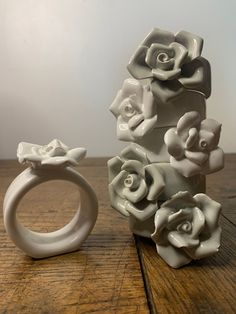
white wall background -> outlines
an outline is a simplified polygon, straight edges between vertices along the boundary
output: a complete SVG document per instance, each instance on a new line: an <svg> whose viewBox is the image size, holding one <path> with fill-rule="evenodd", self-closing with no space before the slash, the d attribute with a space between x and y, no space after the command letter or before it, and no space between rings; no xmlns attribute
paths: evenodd
<svg viewBox="0 0 236 314"><path fill-rule="evenodd" d="M89 156L110 156L118 153L123 145L116 138L116 123L114 117L109 113L108 108L125 78L129 76L126 66L137 46L154 26L175 32L183 29L197 34L206 39L202 55L211 61L212 69L212 95L208 100L208 116L223 122L223 132L220 144L226 152L236 152L235 128L236 58L236 0L204 0L193 1L185 0L75 0L0 0L0 158L14 158L18 142L23 140L46 145L52 138L58 137L70 146L87 146Z"/></svg>

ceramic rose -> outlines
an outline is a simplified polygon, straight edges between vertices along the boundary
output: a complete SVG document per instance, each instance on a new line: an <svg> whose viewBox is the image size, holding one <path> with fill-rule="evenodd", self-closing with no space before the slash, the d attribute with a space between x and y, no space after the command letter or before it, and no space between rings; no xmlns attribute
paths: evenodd
<svg viewBox="0 0 236 314"><path fill-rule="evenodd" d="M113 158L108 162L109 178L109 191L111 198L112 206L122 214L126 216L132 215L143 222L155 213L158 207L157 201L159 196L163 190L165 185L161 174L156 168L154 164L149 164L147 156L143 150L138 145L132 144L124 149L119 156Z"/></svg>
<svg viewBox="0 0 236 314"><path fill-rule="evenodd" d="M156 105L155 107L153 95L148 86L143 86L136 80L132 79L128 79L124 81L122 88L118 93L114 101L110 107L110 111L114 114L117 119L117 135L118 139L126 141L133 141L140 138L144 137L148 133L155 127L157 120Z"/></svg>
<svg viewBox="0 0 236 314"><path fill-rule="evenodd" d="M86 154L86 150L83 148L75 148L70 150L66 145L59 140L55 139L48 144L43 146L24 142L19 143L17 151L17 156L20 163L27 163L25 162L31 163L33 167L42 166L67 166L69 165L74 166L78 165L79 161L84 158Z"/></svg>
<svg viewBox="0 0 236 314"><path fill-rule="evenodd" d="M144 40L138 48L136 52L131 59L127 67L132 76L138 79L151 79L151 88L157 99L162 102L167 102L174 98L178 97L185 89L193 90L202 93L206 98L210 96L211 89L210 70L209 62L201 56L201 53L203 45L203 39L196 35L185 31L181 31L174 35L173 33L155 28Z"/></svg>
<svg viewBox="0 0 236 314"><path fill-rule="evenodd" d="M223 168L224 164L224 155L222 149L218 147L221 129L221 124L212 119L201 120L200 116L198 112L187 112L178 122L177 127L168 130L165 135L165 141L169 154L171 155L170 160L171 165L181 174L186 177L192 176L198 174L207 174L215 172Z"/></svg>
<svg viewBox="0 0 236 314"><path fill-rule="evenodd" d="M155 225L155 230L152 236L152 238L156 244L158 254L172 267L177 268L189 263L193 259L200 259L211 255L218 252L220 244L221 229L218 222L221 209L221 205L204 194L198 194L193 197L187 192L179 192L172 197L172 198L161 205L160 209L156 212L154 221Z"/></svg>

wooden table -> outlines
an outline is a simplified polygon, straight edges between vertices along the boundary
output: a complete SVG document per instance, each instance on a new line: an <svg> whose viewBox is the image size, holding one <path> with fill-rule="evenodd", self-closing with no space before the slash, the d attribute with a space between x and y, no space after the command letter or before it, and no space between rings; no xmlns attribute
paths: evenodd
<svg viewBox="0 0 236 314"><path fill-rule="evenodd" d="M99 199L100 209L97 223L92 233L78 252L41 260L35 260L28 257L15 247L5 232L1 216L0 223L0 313L53 313L102 313L125 313L236 313L236 291L235 287L236 245L235 239L236 227L236 155L226 155L226 168L218 173L208 176L207 187L207 192L209 196L223 204L223 213L221 219L223 230L223 238L221 250L217 255L191 264L178 270L172 269L156 254L154 242L138 237L133 237L128 228L127 220L110 207L107 189L107 172L105 159L89 159L81 163L79 170L89 181L94 187ZM54 182L54 184L46 183L36 188L27 195L22 202L19 213L20 220L27 226L38 231L51 231L61 227L70 220L75 211L74 207L79 198L76 188L65 182ZM22 167L14 161L0 161L0 202L2 203L5 191L14 177L22 171Z"/></svg>

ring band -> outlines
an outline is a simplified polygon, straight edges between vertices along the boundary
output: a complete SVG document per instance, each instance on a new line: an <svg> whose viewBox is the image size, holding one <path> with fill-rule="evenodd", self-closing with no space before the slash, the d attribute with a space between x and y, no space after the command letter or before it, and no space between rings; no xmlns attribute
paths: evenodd
<svg viewBox="0 0 236 314"><path fill-rule="evenodd" d="M39 168L29 167L20 174L12 183L9 187L5 196L3 207L4 218L4 222L7 232L15 244L28 255L35 258L43 258L70 252L77 250L90 233L93 228L97 218L98 210L98 203L96 195L89 183L75 170L70 167L63 167ZM71 221L61 229L47 233L43 233L35 232L23 226L17 218L17 208L21 200L26 193L34 187L40 184L52 180L63 180L72 182L78 186L80 193L80 200L79 207L75 215Z"/></svg>

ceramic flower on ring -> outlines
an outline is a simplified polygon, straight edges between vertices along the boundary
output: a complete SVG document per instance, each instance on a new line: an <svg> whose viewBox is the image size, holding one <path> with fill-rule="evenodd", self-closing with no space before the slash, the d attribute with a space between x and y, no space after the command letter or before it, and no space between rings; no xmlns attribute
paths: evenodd
<svg viewBox="0 0 236 314"><path fill-rule="evenodd" d="M195 35L185 31L181 31L174 35L173 33L155 28L143 41L130 61L127 68L133 77L137 79L152 79L151 88L156 98L164 103L178 96L186 89L193 90L202 93L207 99L210 95L211 89L211 83L210 66L207 60L201 57L201 53L203 44L203 39Z"/></svg>
<svg viewBox="0 0 236 314"><path fill-rule="evenodd" d="M209 174L217 171L223 168L224 164L224 154L221 148L218 147L221 129L221 124L212 119L206 119L201 121L201 118L198 112L192 111L193 112L188 112L181 117L177 124L177 127L169 129L166 133L164 139L166 145L169 153L171 155L170 160L171 165L181 174L186 177L189 177L198 174Z"/></svg>
<svg viewBox="0 0 236 314"><path fill-rule="evenodd" d="M172 267L177 268L189 263L192 260L200 259L211 255L217 252L220 245L221 229L218 224L219 217L221 209L221 205L204 194L198 194L192 197L189 192L178 192L169 200L162 204L155 215L155 230L152 235L152 239L156 244L157 251L162 258Z"/></svg>
<svg viewBox="0 0 236 314"><path fill-rule="evenodd" d="M157 202L159 194L163 191L165 184L162 176L154 164L149 164L146 153L139 145L131 144L122 151L120 156L114 157L108 161L109 179L109 191L112 207L117 210L122 214L126 216L132 215L139 220L143 221L154 215L158 207Z"/></svg>
<svg viewBox="0 0 236 314"><path fill-rule="evenodd" d="M36 167L41 166L74 166L78 165L79 161L85 157L86 152L86 148L78 148L70 149L63 143L59 140L55 139L48 144L44 146L23 142L19 143L17 151L17 156L20 163L24 163L28 162L32 164L32 166Z"/></svg>
<svg viewBox="0 0 236 314"><path fill-rule="evenodd" d="M114 115L117 119L117 133L118 139L126 141L133 141L136 139L141 138L152 130L156 124L157 118L156 108L154 103L154 99L153 95L148 86L142 86L138 80L132 79L126 79L123 84L122 89L118 93L115 99L110 107L110 110Z"/></svg>

